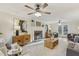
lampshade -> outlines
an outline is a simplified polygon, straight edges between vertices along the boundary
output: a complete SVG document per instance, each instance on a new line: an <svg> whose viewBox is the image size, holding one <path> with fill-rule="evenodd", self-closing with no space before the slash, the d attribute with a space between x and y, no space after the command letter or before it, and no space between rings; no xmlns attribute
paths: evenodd
<svg viewBox="0 0 79 59"><path fill-rule="evenodd" d="M52 25L51 24L48 26L49 30L53 29L52 28Z"/></svg>
<svg viewBox="0 0 79 59"><path fill-rule="evenodd" d="M15 29L18 30L20 29L20 26L15 26Z"/></svg>
<svg viewBox="0 0 79 59"><path fill-rule="evenodd" d="M79 30L79 27L76 28Z"/></svg>
<svg viewBox="0 0 79 59"><path fill-rule="evenodd" d="M58 25L62 25L60 24L62 23L60 19L58 22Z"/></svg>
<svg viewBox="0 0 79 59"><path fill-rule="evenodd" d="M58 23L58 25L61 25L61 23Z"/></svg>
<svg viewBox="0 0 79 59"><path fill-rule="evenodd" d="M36 17L40 17L41 15L41 13L37 12L35 14Z"/></svg>

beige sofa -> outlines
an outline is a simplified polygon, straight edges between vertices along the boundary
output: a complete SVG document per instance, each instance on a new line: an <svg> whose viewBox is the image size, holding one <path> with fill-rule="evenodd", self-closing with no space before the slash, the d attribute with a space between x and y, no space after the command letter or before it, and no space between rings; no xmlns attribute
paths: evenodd
<svg viewBox="0 0 79 59"><path fill-rule="evenodd" d="M79 52L79 43L75 43L71 41L68 41L68 49L71 49L75 51Z"/></svg>

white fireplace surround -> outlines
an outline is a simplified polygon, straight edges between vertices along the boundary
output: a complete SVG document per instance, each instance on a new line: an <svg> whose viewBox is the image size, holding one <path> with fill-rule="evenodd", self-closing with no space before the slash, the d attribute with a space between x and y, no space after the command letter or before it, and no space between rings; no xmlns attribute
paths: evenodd
<svg viewBox="0 0 79 59"><path fill-rule="evenodd" d="M43 35L42 31L34 31L34 40L44 39L43 38L42 35L43 37L42 33Z"/></svg>
<svg viewBox="0 0 79 59"><path fill-rule="evenodd" d="M31 31L31 42L34 41L34 32L37 31L42 31L42 35L44 36L42 36L44 39L45 35L44 37L45 33L45 32L43 28L37 27L39 28L33 28Z"/></svg>

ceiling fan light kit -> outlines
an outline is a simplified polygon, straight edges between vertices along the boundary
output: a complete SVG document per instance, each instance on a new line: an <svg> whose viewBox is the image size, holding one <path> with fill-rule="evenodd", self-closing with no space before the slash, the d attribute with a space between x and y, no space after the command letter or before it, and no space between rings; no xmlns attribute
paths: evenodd
<svg viewBox="0 0 79 59"><path fill-rule="evenodd" d="M36 11L35 16L38 17L42 16L41 13L37 12Z"/></svg>

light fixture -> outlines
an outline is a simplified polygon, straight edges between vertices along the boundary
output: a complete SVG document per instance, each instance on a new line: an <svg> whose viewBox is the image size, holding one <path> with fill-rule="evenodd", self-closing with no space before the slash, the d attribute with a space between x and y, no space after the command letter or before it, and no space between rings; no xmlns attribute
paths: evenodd
<svg viewBox="0 0 79 59"><path fill-rule="evenodd" d="M15 30L20 30L20 26L15 26Z"/></svg>
<svg viewBox="0 0 79 59"><path fill-rule="evenodd" d="M61 25L61 20L59 20L58 25Z"/></svg>
<svg viewBox="0 0 79 59"><path fill-rule="evenodd" d="M77 27L78 31L79 34L79 27Z"/></svg>
<svg viewBox="0 0 79 59"><path fill-rule="evenodd" d="M50 23L49 28L49 30L52 30L52 27Z"/></svg>
<svg viewBox="0 0 79 59"><path fill-rule="evenodd" d="M60 25L61 25L61 23L57 24Z"/></svg>
<svg viewBox="0 0 79 59"><path fill-rule="evenodd" d="M79 30L79 27L76 28Z"/></svg>
<svg viewBox="0 0 79 59"><path fill-rule="evenodd" d="M35 15L36 17L40 17L41 15L41 13L40 12L36 12Z"/></svg>

